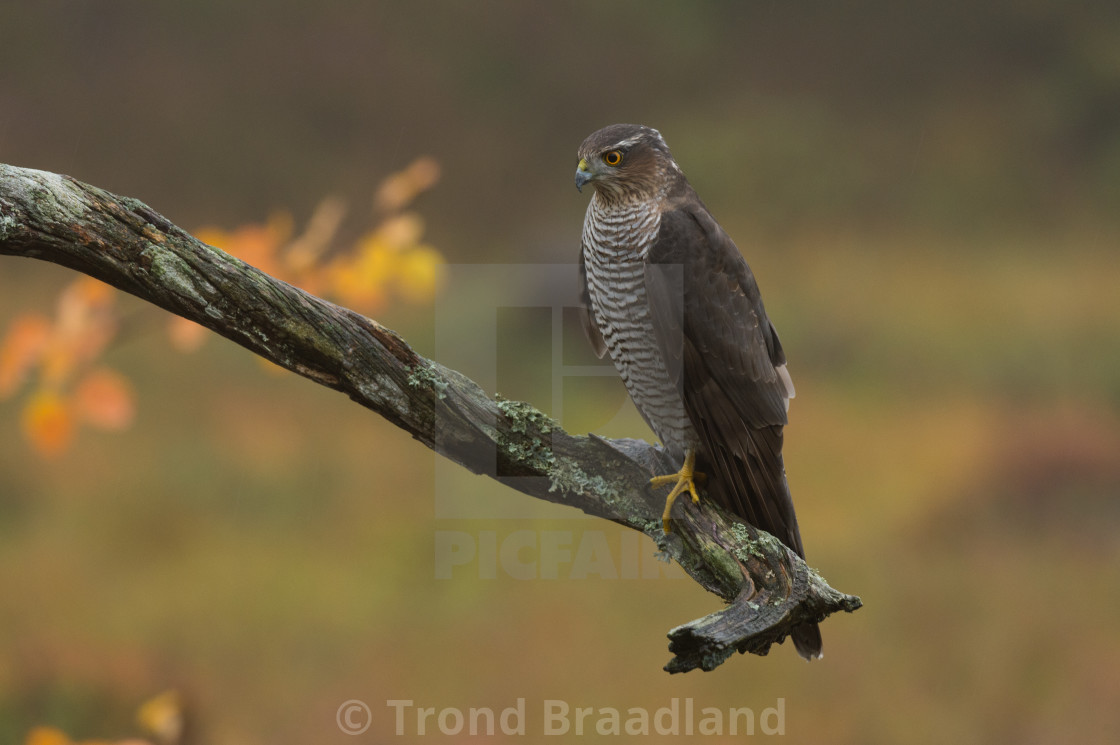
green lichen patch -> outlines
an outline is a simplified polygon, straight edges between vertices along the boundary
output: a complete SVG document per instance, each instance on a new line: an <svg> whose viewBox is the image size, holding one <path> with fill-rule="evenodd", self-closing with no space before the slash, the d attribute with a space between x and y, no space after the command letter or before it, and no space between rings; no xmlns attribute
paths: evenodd
<svg viewBox="0 0 1120 745"><path fill-rule="evenodd" d="M0 240L6 240L9 236L9 234L14 236L18 227L18 222L14 217L0 212Z"/></svg>
<svg viewBox="0 0 1120 745"><path fill-rule="evenodd" d="M617 503L621 495L616 486L602 476L589 474L572 461L564 461L555 465L550 474L550 492L556 492L592 496L597 498L604 503L613 505Z"/></svg>
<svg viewBox="0 0 1120 745"><path fill-rule="evenodd" d="M531 405L524 402L507 400L497 396L495 400L496 405L509 423L508 428L501 428L497 440L499 447L507 453L511 459L541 473L551 472L555 463L551 439L548 435L559 428L555 421Z"/></svg>
<svg viewBox="0 0 1120 745"><path fill-rule="evenodd" d="M506 416L510 422L512 432L527 433L533 428L542 434L548 434L559 427L555 421L530 404L520 401L507 400L498 395L495 400L496 405Z"/></svg>
<svg viewBox="0 0 1120 745"><path fill-rule="evenodd" d="M546 472L550 470L555 461L555 456L552 450L550 443L546 443L538 437L521 434L516 434L512 436L506 432L500 432L497 439L498 445L512 460L538 472Z"/></svg>
<svg viewBox="0 0 1120 745"><path fill-rule="evenodd" d="M446 399L448 384L429 364L419 363L412 368L407 380L409 385L414 388L428 388L434 391L437 398L441 400Z"/></svg>
<svg viewBox="0 0 1120 745"><path fill-rule="evenodd" d="M720 585L727 588L737 588L743 583L743 569L734 556L721 546L713 542L706 542L699 548L702 558L699 564L710 572L717 580Z"/></svg>
<svg viewBox="0 0 1120 745"><path fill-rule="evenodd" d="M765 560L771 556L780 555L786 547L777 538L764 531L756 531L756 537L752 537L750 530L742 524L736 524L730 527L730 533L736 538L739 545L734 551L740 560L746 561L750 555L760 560Z"/></svg>

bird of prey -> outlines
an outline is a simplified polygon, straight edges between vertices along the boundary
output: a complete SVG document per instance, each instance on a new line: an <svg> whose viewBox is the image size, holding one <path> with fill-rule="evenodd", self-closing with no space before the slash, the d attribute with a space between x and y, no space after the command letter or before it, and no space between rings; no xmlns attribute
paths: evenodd
<svg viewBox="0 0 1120 745"><path fill-rule="evenodd" d="M698 502L697 484L705 474L708 495L726 509L775 536L804 559L804 552L782 459L783 429L794 390L778 334L767 316L754 276L735 244L714 219L687 180L657 129L618 123L594 132L579 146L576 188L591 184L594 188L583 226L580 263L584 329L599 358L608 352L636 407L671 456L683 463L679 473L652 479L652 487L671 486L663 517L663 529L669 533L671 508L677 496L686 492ZM797 626L791 635L801 657L820 658L823 643L816 623Z"/></svg>

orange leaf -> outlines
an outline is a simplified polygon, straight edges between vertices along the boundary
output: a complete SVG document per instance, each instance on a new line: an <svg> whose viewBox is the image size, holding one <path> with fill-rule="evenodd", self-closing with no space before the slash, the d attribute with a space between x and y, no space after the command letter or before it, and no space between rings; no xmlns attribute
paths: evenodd
<svg viewBox="0 0 1120 745"><path fill-rule="evenodd" d="M277 261L280 251L290 238L292 231L292 218L285 212L275 212L266 225L254 224L244 225L231 232L209 227L195 231L195 237L204 242L219 248L249 264L273 276L280 276L281 264Z"/></svg>
<svg viewBox="0 0 1120 745"><path fill-rule="evenodd" d="M58 297L57 327L62 334L80 334L89 326L97 322L113 304L115 298L113 288L99 281L88 277L83 277L69 284Z"/></svg>
<svg viewBox="0 0 1120 745"><path fill-rule="evenodd" d="M31 397L23 410L22 423L25 434L35 449L41 454L48 457L54 457L64 452L73 439L74 429L74 418L68 405L56 392L49 390L40 390Z"/></svg>
<svg viewBox="0 0 1120 745"><path fill-rule="evenodd" d="M199 324L178 316L174 316L169 320L168 331L172 347L181 352L193 352L200 348L205 341L207 329Z"/></svg>
<svg viewBox="0 0 1120 745"><path fill-rule="evenodd" d="M0 346L0 400L9 396L26 380L27 374L40 358L51 334L51 325L45 317L35 314L24 314L14 320L7 335Z"/></svg>
<svg viewBox="0 0 1120 745"><path fill-rule="evenodd" d="M194 231L193 236L198 240L211 246L224 250L228 252L228 247L232 241L232 237L230 233L214 226L205 226Z"/></svg>
<svg viewBox="0 0 1120 745"><path fill-rule="evenodd" d="M124 377L108 369L100 368L88 373L78 384L73 395L73 409L75 417L95 427L110 430L119 430L129 427L135 415L135 403L132 388Z"/></svg>
<svg viewBox="0 0 1120 745"><path fill-rule="evenodd" d="M86 306L98 307L111 305L114 300L114 288L100 281L87 276L77 279L67 288L66 293L71 293Z"/></svg>
<svg viewBox="0 0 1120 745"><path fill-rule="evenodd" d="M67 384L76 370L98 357L117 333L117 318L113 308L116 294L112 288L96 280L82 278L68 285L59 297L57 318L49 344L44 352L42 360L42 380L48 386L61 387Z"/></svg>
<svg viewBox="0 0 1120 745"><path fill-rule="evenodd" d="M358 243L355 255L337 260L328 267L331 286L334 294L350 307L366 312L377 311L385 297L385 285L391 276L396 250L382 240L376 232L366 234Z"/></svg>

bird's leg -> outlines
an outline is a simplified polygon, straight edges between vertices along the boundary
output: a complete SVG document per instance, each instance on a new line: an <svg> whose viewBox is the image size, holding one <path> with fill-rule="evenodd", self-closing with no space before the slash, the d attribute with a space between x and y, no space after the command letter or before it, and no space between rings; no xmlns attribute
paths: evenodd
<svg viewBox="0 0 1120 745"><path fill-rule="evenodd" d="M655 477L650 480L651 489L670 485L674 486L667 497L662 519L664 533L671 533L670 520L671 509L677 497L686 490L691 494L693 503L699 503L699 497L696 487L697 482L703 483L705 475L695 471L695 453L694 449L688 449L682 469L677 473L669 475Z"/></svg>

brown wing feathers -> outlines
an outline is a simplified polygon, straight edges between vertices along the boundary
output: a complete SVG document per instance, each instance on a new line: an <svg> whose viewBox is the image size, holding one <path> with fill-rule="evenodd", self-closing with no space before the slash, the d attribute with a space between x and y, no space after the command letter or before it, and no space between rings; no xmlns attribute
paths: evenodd
<svg viewBox="0 0 1120 745"><path fill-rule="evenodd" d="M680 265L683 270L683 292L668 291L657 279L666 275L653 267L647 274L652 312L665 355L683 354L682 378L678 383L687 414L700 439L699 469L710 471L708 492L712 499L757 527L774 535L804 559L804 551L781 456L787 404L793 389L784 371L785 357L777 336L766 315L754 278L731 239L722 231L695 196L695 205L663 214L660 236L650 253L650 262ZM808 660L821 654L822 642L818 624L802 624L791 634L799 653ZM683 334L672 328L675 317L683 327ZM679 352L670 348L675 344L682 345Z"/></svg>

